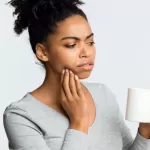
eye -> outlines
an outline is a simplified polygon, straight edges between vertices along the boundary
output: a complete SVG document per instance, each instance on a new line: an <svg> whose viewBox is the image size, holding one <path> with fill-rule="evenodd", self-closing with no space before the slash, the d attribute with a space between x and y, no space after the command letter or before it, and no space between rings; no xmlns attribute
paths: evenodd
<svg viewBox="0 0 150 150"><path fill-rule="evenodd" d="M77 45L75 44L71 44L73 45L65 45L66 48L73 48Z"/></svg>
<svg viewBox="0 0 150 150"><path fill-rule="evenodd" d="M92 46L96 43L94 42L93 42L86 43L90 46Z"/></svg>

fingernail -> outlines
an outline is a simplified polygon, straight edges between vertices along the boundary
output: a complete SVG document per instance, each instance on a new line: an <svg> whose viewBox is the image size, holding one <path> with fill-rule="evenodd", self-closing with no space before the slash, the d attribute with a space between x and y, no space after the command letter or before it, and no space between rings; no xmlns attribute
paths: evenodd
<svg viewBox="0 0 150 150"><path fill-rule="evenodd" d="M68 72L68 69L66 69L66 72Z"/></svg>
<svg viewBox="0 0 150 150"><path fill-rule="evenodd" d="M65 69L63 69L62 74L66 73L65 72Z"/></svg>
<svg viewBox="0 0 150 150"><path fill-rule="evenodd" d="M76 75L75 74L75 79L78 80L78 76Z"/></svg>
<svg viewBox="0 0 150 150"><path fill-rule="evenodd" d="M70 69L70 74L72 74L72 71Z"/></svg>

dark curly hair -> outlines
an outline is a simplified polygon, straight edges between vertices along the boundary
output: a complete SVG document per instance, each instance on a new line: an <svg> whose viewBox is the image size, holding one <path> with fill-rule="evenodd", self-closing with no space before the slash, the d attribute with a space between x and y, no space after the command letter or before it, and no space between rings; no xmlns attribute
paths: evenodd
<svg viewBox="0 0 150 150"><path fill-rule="evenodd" d="M79 15L83 16L88 22L88 20L85 14L78 6L83 4L85 3L79 0L11 0L11 1L7 3L14 7L15 9L13 13L13 15L17 15L14 26L14 30L17 35L20 35L27 27L29 34L29 39L34 53L36 52L35 47L37 43L41 43L46 42L48 35L56 32L57 23L64 20L69 17L75 15Z"/></svg>

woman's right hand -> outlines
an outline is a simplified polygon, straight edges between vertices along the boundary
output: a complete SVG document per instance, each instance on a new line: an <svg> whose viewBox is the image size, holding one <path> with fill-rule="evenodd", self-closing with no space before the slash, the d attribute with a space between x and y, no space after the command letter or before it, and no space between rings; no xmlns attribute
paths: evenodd
<svg viewBox="0 0 150 150"><path fill-rule="evenodd" d="M61 75L61 103L68 116L70 120L70 128L74 128L75 129L80 130L86 133L88 132L89 122L89 117L87 100L84 94L79 78L71 71L67 69L63 69L65 70Z"/></svg>

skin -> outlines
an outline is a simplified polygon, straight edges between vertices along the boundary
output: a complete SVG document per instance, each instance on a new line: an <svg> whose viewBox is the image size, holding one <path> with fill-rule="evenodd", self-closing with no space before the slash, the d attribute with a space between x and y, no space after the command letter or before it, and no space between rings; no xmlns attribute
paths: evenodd
<svg viewBox="0 0 150 150"><path fill-rule="evenodd" d="M93 104L89 98L85 98L85 95L89 93L85 87L80 83L80 79L85 79L89 77L92 71L86 71L79 68L77 66L82 63L91 60L94 64L95 56L96 52L94 44L94 36L91 29L89 24L83 17L79 15L75 15L68 18L62 22L57 23L57 33L49 35L46 44L37 43L36 48L36 56L41 60L45 62L46 74L43 84L31 93L34 97L65 115L69 117L70 121L70 127L87 133L89 124L89 114L88 109L91 108L91 111L95 109ZM63 69L68 69L68 71L72 71L72 74L66 73L62 73ZM68 37L75 37L79 39L68 38L63 40L62 39ZM75 80L75 75L77 76L79 80ZM73 46L68 47L72 44Z"/></svg>
<svg viewBox="0 0 150 150"><path fill-rule="evenodd" d="M139 130L138 131L140 134L141 135L147 139L150 139L150 123L139 123Z"/></svg>

